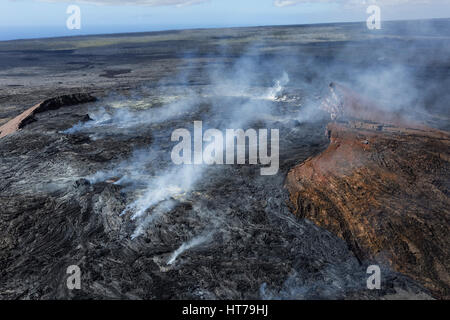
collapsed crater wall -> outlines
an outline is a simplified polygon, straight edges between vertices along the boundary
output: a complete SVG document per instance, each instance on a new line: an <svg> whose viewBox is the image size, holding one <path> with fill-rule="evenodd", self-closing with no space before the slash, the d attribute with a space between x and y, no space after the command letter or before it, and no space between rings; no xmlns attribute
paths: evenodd
<svg viewBox="0 0 450 320"><path fill-rule="evenodd" d="M97 100L96 97L86 93L79 93L75 94L63 95L53 98L47 99L39 103L28 109L2 126L0 128L0 138L2 138L25 127L28 124L34 121L34 116L35 114L51 110L55 110L65 106L69 106L84 103L93 102Z"/></svg>
<svg viewBox="0 0 450 320"><path fill-rule="evenodd" d="M395 270L409 276L428 289L436 296L442 298L450 298L450 257L448 249L450 242L450 201L449 197L450 181L450 133L420 126L414 127L372 120L366 117L365 121L348 120L330 123L326 129L331 143L325 151L290 170L286 182L295 213L310 220L334 233L346 241L349 247L360 260L372 260L388 264Z"/></svg>

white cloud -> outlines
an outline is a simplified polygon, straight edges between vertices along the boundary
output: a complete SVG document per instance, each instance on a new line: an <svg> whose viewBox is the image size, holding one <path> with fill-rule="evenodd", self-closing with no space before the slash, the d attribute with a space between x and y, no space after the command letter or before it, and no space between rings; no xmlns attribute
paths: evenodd
<svg viewBox="0 0 450 320"><path fill-rule="evenodd" d="M135 5L156 6L185 6L190 5L197 4L209 1L210 0L40 0L38 1L51 2L59 2L82 3L87 3L105 5Z"/></svg>
<svg viewBox="0 0 450 320"><path fill-rule="evenodd" d="M305 3L315 3L319 2L324 3L334 3L346 5L362 5L362 6L371 4L388 5L413 4L417 4L432 3L432 0L313 0L274 0L273 2L274 6L278 7L282 7L295 5ZM440 2L440 0L436 0L433 2Z"/></svg>

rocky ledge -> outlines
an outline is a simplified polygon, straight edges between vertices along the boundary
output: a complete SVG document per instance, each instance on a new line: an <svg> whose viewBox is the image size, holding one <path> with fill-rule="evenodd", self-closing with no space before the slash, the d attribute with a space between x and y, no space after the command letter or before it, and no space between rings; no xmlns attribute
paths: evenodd
<svg viewBox="0 0 450 320"><path fill-rule="evenodd" d="M450 245L450 202L449 198L450 150L450 133L416 125L410 127L399 121L373 121L364 113L351 113L363 120L338 119L326 126L330 144L325 151L290 170L286 183L295 213L310 220L334 233L346 241L349 247L360 261L371 261L388 266L412 278L428 289L438 298L450 298L450 257L448 249ZM335 110L347 107L341 99ZM334 114L346 114L344 110Z"/></svg>
<svg viewBox="0 0 450 320"><path fill-rule="evenodd" d="M35 114L51 110L55 110L65 106L69 106L84 103L92 102L96 101L96 98L86 93L78 93L76 94L72 94L64 95L48 99L41 102L26 110L22 113L2 126L0 126L0 138L8 135L22 128L31 122L35 121L34 116Z"/></svg>

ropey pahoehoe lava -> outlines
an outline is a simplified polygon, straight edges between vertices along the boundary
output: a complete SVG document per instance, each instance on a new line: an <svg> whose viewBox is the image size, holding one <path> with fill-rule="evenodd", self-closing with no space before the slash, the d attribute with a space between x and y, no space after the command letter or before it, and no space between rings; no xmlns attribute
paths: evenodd
<svg viewBox="0 0 450 320"><path fill-rule="evenodd" d="M449 19L421 22L385 22L383 29L371 34L361 23L319 25L187 30L134 34L24 40L0 42L0 299L448 299L450 295L449 264L449 99ZM196 123L207 129L276 133L279 140L266 149L256 148L258 157L278 151L276 169L272 175L260 174L267 164L248 161L249 149L242 149L247 162L178 164L170 157L176 142L171 139L173 131L182 128L194 133ZM76 265L81 271L81 289L72 290L67 287L67 267ZM381 289L369 290L367 268L375 265L381 269ZM241 140L244 144L252 141L261 147L261 134ZM203 149L212 141L203 141Z"/></svg>

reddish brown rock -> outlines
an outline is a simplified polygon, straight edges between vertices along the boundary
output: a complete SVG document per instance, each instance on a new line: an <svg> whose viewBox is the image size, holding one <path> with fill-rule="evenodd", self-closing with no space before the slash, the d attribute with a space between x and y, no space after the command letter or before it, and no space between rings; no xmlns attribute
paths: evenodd
<svg viewBox="0 0 450 320"><path fill-rule="evenodd" d="M64 106L68 106L83 103L92 102L96 100L96 98L88 94L73 94L69 95L65 95L45 100L28 109L16 117L12 119L2 126L0 126L0 139L22 128L27 124L33 121L35 114L49 110L54 110Z"/></svg>
<svg viewBox="0 0 450 320"><path fill-rule="evenodd" d="M346 241L351 249L360 260L375 260L381 263L387 263L395 270L409 276L427 288L438 298L450 298L450 257L449 253L450 241L450 201L449 197L450 181L450 133L419 126L412 128L400 125L364 120L328 124L329 147L322 153L293 168L289 173L287 179L287 186L297 214L308 219L338 235Z"/></svg>

